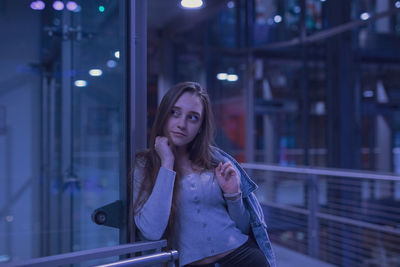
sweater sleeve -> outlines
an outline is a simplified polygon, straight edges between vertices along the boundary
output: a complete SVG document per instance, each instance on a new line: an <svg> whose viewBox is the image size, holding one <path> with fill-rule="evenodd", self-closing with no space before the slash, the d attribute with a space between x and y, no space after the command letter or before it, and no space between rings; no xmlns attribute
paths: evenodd
<svg viewBox="0 0 400 267"><path fill-rule="evenodd" d="M250 224L250 217L249 212L245 209L242 197L237 198L239 199L233 200L226 199L227 206L228 208L228 212L231 218L235 223L237 228L243 233L245 234L249 234Z"/></svg>
<svg viewBox="0 0 400 267"><path fill-rule="evenodd" d="M149 240L160 240L167 226L169 218L172 201L174 183L176 174L175 172L164 167L160 167L153 190L146 202L143 205L139 212L135 214L134 219L136 225L144 237ZM134 173L134 183L133 198L136 202L143 179L143 169L137 166L136 165Z"/></svg>
<svg viewBox="0 0 400 267"><path fill-rule="evenodd" d="M244 205L242 196L240 195L241 196L234 200L227 198L226 199L227 206L228 208L228 212L231 218L235 223L237 228L243 233L245 234L249 234L250 226L250 216ZM233 167L235 170L238 176L240 177L240 173L233 162L231 162ZM241 188L241 180L239 180L239 185ZM225 161L231 161L227 158L225 158Z"/></svg>

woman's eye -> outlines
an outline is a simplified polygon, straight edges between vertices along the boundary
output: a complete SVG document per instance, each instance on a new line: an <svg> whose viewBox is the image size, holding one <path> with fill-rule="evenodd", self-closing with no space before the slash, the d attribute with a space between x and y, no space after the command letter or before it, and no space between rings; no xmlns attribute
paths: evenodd
<svg viewBox="0 0 400 267"><path fill-rule="evenodd" d="M191 121L198 121L199 117L198 119L198 116L194 115L190 115L189 118Z"/></svg>
<svg viewBox="0 0 400 267"><path fill-rule="evenodd" d="M171 114L176 117L180 114L179 113L177 110L171 110Z"/></svg>

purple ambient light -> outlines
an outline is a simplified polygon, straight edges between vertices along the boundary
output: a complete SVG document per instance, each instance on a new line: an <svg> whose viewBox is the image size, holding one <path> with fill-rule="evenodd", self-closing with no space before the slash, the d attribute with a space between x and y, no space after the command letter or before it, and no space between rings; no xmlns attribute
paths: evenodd
<svg viewBox="0 0 400 267"><path fill-rule="evenodd" d="M64 3L61 1L55 1L53 4L53 8L56 10L60 11L64 9Z"/></svg>
<svg viewBox="0 0 400 267"><path fill-rule="evenodd" d="M71 11L75 11L78 7L77 3L73 1L68 1L66 5L66 8Z"/></svg>
<svg viewBox="0 0 400 267"><path fill-rule="evenodd" d="M42 1L38 0L33 2L30 4L30 7L34 10L43 10L45 7L45 3Z"/></svg>

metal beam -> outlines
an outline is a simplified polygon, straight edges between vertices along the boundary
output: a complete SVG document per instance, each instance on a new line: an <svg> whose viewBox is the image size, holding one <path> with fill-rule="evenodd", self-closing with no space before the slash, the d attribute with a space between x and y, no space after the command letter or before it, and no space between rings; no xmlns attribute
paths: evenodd
<svg viewBox="0 0 400 267"><path fill-rule="evenodd" d="M287 41L277 42L272 43L261 46L244 48L238 49L224 49L224 51L234 54L247 54L252 51L253 53L286 48L297 46L304 43L307 44L319 42L338 35L355 29L373 22L379 19L394 15L400 13L400 8L392 8L390 10L372 15L366 20L359 19L340 24L340 25L324 30L318 32L309 36L297 37Z"/></svg>
<svg viewBox="0 0 400 267"><path fill-rule="evenodd" d="M127 64L127 95L126 99L127 127L126 126L127 148L126 167L129 174L133 169L133 163L137 152L145 149L147 145L147 52L147 1L137 0L129 0L127 11L128 9L127 54L128 61ZM120 198L126 200L127 213L127 242L133 242L135 239L133 226L132 197L132 186L131 182L128 178L127 182L120 184L120 191L122 195L125 194L127 198ZM124 238L122 233L120 239Z"/></svg>

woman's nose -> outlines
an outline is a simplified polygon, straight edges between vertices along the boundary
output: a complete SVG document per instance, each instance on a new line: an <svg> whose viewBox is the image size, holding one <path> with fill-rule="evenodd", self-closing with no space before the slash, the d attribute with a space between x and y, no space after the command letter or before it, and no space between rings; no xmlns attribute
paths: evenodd
<svg viewBox="0 0 400 267"><path fill-rule="evenodd" d="M185 129L186 125L186 120L184 118L180 118L178 122L178 127L182 129Z"/></svg>

